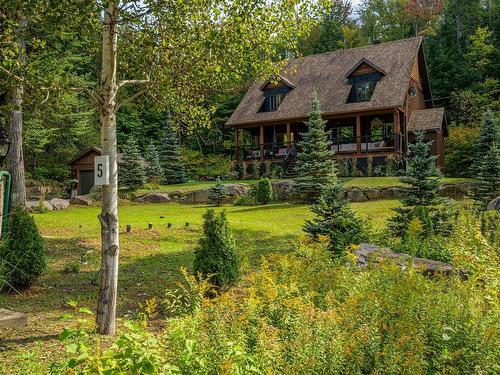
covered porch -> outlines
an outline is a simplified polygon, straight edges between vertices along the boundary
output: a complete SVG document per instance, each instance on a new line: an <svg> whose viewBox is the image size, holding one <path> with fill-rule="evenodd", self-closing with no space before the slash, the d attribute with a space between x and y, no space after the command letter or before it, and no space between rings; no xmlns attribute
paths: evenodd
<svg viewBox="0 0 500 375"><path fill-rule="evenodd" d="M325 128L331 143L330 150L332 154L332 158L349 156L354 157L369 154L390 154L401 151L402 144L400 118L398 111L386 111L386 112L367 114L357 114L344 117L336 117L326 118ZM294 158L300 150L298 143L302 138L302 134L307 131L307 126L302 122L287 122L289 123L266 124L238 128L234 129L233 161L277 161Z"/></svg>

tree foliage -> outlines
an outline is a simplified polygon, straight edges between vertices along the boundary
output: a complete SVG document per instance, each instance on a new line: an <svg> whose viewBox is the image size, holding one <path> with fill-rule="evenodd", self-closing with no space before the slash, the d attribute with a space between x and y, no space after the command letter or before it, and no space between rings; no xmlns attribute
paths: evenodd
<svg viewBox="0 0 500 375"><path fill-rule="evenodd" d="M298 143L301 150L297 155L297 160L296 169L298 176L294 182L294 188L296 192L307 199L317 196L320 194L324 186L331 181L334 176L333 164L331 151L329 150L330 144L325 128L326 121L322 119L319 100L315 94L312 96L312 107L307 126L307 132L302 134L302 140Z"/></svg>
<svg viewBox="0 0 500 375"><path fill-rule="evenodd" d="M272 185L269 179L270 178L261 178L257 183L256 189L255 196L256 203L261 204L265 204L269 203L272 199L273 198L273 194Z"/></svg>
<svg viewBox="0 0 500 375"><path fill-rule="evenodd" d="M146 181L145 161L134 138L130 137L122 148L122 159L119 164L119 169L118 174L120 187L137 188L142 186Z"/></svg>
<svg viewBox="0 0 500 375"><path fill-rule="evenodd" d="M178 136L176 130L168 120L164 127L164 133L160 147L160 159L163 170L162 177L163 175L163 183L172 184L182 183L187 180L183 161L180 153Z"/></svg>
<svg viewBox="0 0 500 375"><path fill-rule="evenodd" d="M208 209L204 215L203 236L199 241L198 246L195 251L195 258L193 264L193 269L195 273L200 273L206 277L210 277L210 282L216 286L221 287L226 287L238 281L240 277L240 262L237 254L234 240L230 231L225 211L217 213L212 209Z"/></svg>
<svg viewBox="0 0 500 375"><path fill-rule="evenodd" d="M148 180L158 182L162 179L163 175L163 171L158 150L155 144L151 141L149 145L147 146L144 154L145 168L145 173Z"/></svg>

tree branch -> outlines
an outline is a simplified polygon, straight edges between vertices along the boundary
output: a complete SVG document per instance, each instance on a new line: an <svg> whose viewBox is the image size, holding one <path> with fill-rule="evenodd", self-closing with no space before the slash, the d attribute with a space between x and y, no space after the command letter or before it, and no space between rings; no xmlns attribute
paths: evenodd
<svg viewBox="0 0 500 375"><path fill-rule="evenodd" d="M24 78L21 77L16 75L7 69L0 65L0 70L2 71L9 76L12 77L21 82L24 82Z"/></svg>
<svg viewBox="0 0 500 375"><path fill-rule="evenodd" d="M144 94L148 91L149 91L150 87L149 86L147 87L142 89L125 99L118 103L116 107L116 112L118 112L119 108L126 104L131 102L138 97Z"/></svg>
<svg viewBox="0 0 500 375"><path fill-rule="evenodd" d="M118 83L118 88L122 88L121 87L126 85L141 84L150 84L154 82L148 79L144 79L146 80L123 80Z"/></svg>

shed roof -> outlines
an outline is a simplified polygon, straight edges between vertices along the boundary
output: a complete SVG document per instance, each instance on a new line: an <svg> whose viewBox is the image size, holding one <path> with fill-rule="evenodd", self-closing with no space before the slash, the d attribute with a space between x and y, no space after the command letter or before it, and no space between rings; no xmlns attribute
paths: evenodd
<svg viewBox="0 0 500 375"><path fill-rule="evenodd" d="M446 120L443 106L439 108L428 109L418 110L414 110L411 114L410 119L408 123L408 131L423 130L439 130L443 129L443 124L445 124L444 128L446 128Z"/></svg>
<svg viewBox="0 0 500 375"><path fill-rule="evenodd" d="M417 59L418 53L422 43L422 36L408 39L331 52L294 59L287 64L280 76L285 78L295 86L287 95L276 111L272 112L259 112L265 97L264 93L260 89L263 81L254 82L226 124L230 126L307 117L310 111L310 99L312 92L316 91L321 104L321 109L324 114L330 114L364 110L403 106L405 96L411 77L412 68ZM346 77L361 61L368 61L386 74L378 82L370 101L351 103L347 103L351 85Z"/></svg>
<svg viewBox="0 0 500 375"><path fill-rule="evenodd" d="M84 150L77 155L66 164L71 165L73 164L86 155L90 152L93 151L99 154L100 156L102 153L102 149L94 146L92 146ZM120 153L117 154L117 158L118 164L122 162L123 155Z"/></svg>

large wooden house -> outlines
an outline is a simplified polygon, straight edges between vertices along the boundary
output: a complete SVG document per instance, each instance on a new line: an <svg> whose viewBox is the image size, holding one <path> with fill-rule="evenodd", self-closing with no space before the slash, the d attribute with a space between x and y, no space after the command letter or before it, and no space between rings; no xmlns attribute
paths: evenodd
<svg viewBox="0 0 500 375"><path fill-rule="evenodd" d="M267 169L274 163L282 163L285 169L290 165L299 150L297 143L307 128L306 122L310 111L312 92L317 93L331 143L332 158L348 159L356 163L357 169L365 173L378 165L404 159L414 130L425 130L427 139L432 140L432 154L437 155L439 166L444 167L443 140L447 130L443 108L434 108L424 55L421 37L326 53L291 60L277 78L263 82L254 82L226 124L234 129L234 163L242 163L246 174L248 166L265 165Z"/></svg>

